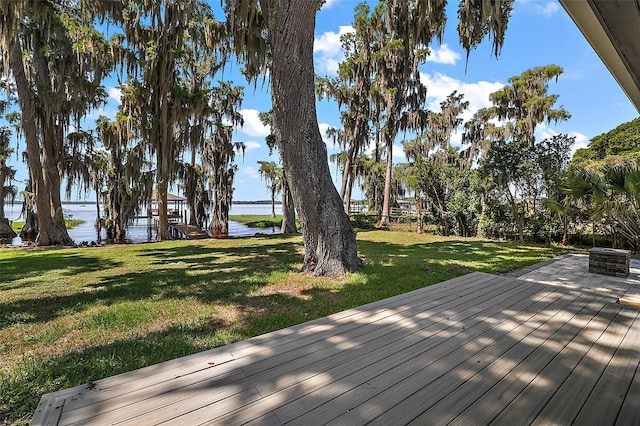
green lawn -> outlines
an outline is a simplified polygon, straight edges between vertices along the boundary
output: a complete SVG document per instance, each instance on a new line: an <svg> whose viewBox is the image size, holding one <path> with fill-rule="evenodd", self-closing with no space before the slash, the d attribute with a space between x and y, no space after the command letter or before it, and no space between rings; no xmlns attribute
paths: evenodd
<svg viewBox="0 0 640 426"><path fill-rule="evenodd" d="M298 236L279 236L216 240L184 241L95 248L49 250L2 249L0 254L0 423L27 423L42 394L226 344L449 279L475 270L500 273L529 265L561 253L560 249L467 239L439 237L402 232L369 231L358 233L360 255L364 261L362 272L340 280L304 276L297 272L302 258L302 238Z"/></svg>
<svg viewBox="0 0 640 426"><path fill-rule="evenodd" d="M85 222L86 221L75 219L65 219L65 223L67 230L69 230ZM26 222L22 221L13 221L11 224L13 230L19 235Z"/></svg>
<svg viewBox="0 0 640 426"><path fill-rule="evenodd" d="M282 223L282 215L276 215L275 219L269 215L233 215L228 218L234 221L243 223L249 227L256 228L267 228L280 227Z"/></svg>

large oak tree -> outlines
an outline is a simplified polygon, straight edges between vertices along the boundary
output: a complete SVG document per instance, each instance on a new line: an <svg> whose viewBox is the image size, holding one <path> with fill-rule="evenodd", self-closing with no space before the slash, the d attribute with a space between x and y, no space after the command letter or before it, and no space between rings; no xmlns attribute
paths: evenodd
<svg viewBox="0 0 640 426"><path fill-rule="evenodd" d="M295 205L300 217L305 247L305 256L302 270L319 275L341 275L359 270L362 261L358 258L355 234L344 210L342 201L332 182L327 160L327 152L319 131L315 106L313 48L316 13L323 4L323 0L226 0L226 10L230 33L234 39L234 49L245 66L246 74L253 79L269 70L274 121L273 130L282 157L285 176L290 185ZM460 27L459 34L463 47L469 51L488 35L492 35L496 55L502 44L513 0L462 0L459 4ZM411 3L414 7L413 35L418 36L432 30L434 20L441 20L447 1L439 0L417 0ZM404 10L398 2L392 2Z"/></svg>

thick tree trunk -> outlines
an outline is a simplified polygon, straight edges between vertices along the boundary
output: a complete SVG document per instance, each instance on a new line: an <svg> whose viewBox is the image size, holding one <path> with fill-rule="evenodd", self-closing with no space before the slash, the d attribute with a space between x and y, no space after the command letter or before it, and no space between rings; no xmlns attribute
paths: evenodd
<svg viewBox="0 0 640 426"><path fill-rule="evenodd" d="M36 117L36 104L26 76L22 57L23 53L18 40L12 42L10 64L16 84L22 117L22 123L27 149L27 157L33 190L35 197L38 226L39 231L35 241L36 245L46 246L51 245L69 245L73 244L65 228L56 224L52 215L51 197L45 184L43 173L43 166L40 156L41 149L37 130L39 126Z"/></svg>
<svg viewBox="0 0 640 426"><path fill-rule="evenodd" d="M215 185L214 194L214 200L212 212L212 217L210 230L213 236L225 236L229 234L228 223L230 200L227 191L229 190L219 181L226 181L226 177L219 177Z"/></svg>
<svg viewBox="0 0 640 426"><path fill-rule="evenodd" d="M156 185L156 195L158 207L158 229L156 239L158 241L170 240L171 236L169 230L167 197L168 195L168 180L162 177L159 170Z"/></svg>
<svg viewBox="0 0 640 426"><path fill-rule="evenodd" d="M3 217L0 217L0 242L3 241L9 240L9 241L17 236L17 235L9 223L9 220Z"/></svg>
<svg viewBox="0 0 640 426"><path fill-rule="evenodd" d="M343 276L346 272L358 271L362 261L358 258L355 234L346 214L340 197L333 184L329 170L326 147L321 138L317 121L314 85L313 47L316 12L318 8L317 1L299 0L262 0L262 4L269 32L272 55L271 75L274 124L274 132L282 157L285 176L290 185L293 198L300 218L305 248L305 255L302 270L316 275L331 276Z"/></svg>
<svg viewBox="0 0 640 426"><path fill-rule="evenodd" d="M291 193L286 179L283 179L282 198L282 208L283 220L281 226L281 233L288 234L297 232L296 224L295 211L294 205Z"/></svg>

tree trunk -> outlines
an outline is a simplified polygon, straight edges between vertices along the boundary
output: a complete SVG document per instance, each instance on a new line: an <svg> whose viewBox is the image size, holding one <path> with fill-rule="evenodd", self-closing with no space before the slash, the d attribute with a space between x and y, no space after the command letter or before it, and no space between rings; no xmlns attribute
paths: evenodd
<svg viewBox="0 0 640 426"><path fill-rule="evenodd" d="M393 144L392 140L387 142L387 154L385 180L385 185L382 212L380 224L383 225L389 225L389 217L391 194L391 187L392 175L393 161L392 156Z"/></svg>
<svg viewBox="0 0 640 426"><path fill-rule="evenodd" d="M281 226L281 233L287 234L292 233L297 233L295 214L295 210L293 201L289 186L286 180L287 179L283 179L283 185L282 192L283 196L282 201L282 208L283 220Z"/></svg>
<svg viewBox="0 0 640 426"><path fill-rule="evenodd" d="M36 107L35 100L25 73L23 61L23 53L18 40L14 40L11 47L10 65L15 80L22 117L22 124L26 145L27 157L33 190L35 197L38 228L39 232L35 240L36 245L44 246L53 245L72 245L73 241L69 237L66 229L56 224L52 216L51 196L48 192L43 175L43 166L40 156L41 148L37 131L39 127L36 117Z"/></svg>
<svg viewBox="0 0 640 426"><path fill-rule="evenodd" d="M349 177L349 180L347 186L347 190L346 192L344 201L345 211L348 216L351 212L351 203L352 191L354 182L354 178L352 173Z"/></svg>
<svg viewBox="0 0 640 426"><path fill-rule="evenodd" d="M3 217L0 217L0 241L4 241L9 240L9 241L16 237L17 235L9 223L9 220Z"/></svg>
<svg viewBox="0 0 640 426"><path fill-rule="evenodd" d="M168 214L168 205L167 201L168 191L168 182L158 166L156 184L156 195L158 207L158 227L156 239L158 241L170 240L171 236L169 231ZM158 161L162 160L158 157Z"/></svg>
<svg viewBox="0 0 640 426"><path fill-rule="evenodd" d="M277 186L273 185L271 191L271 216L270 216L272 219L276 217L275 208L275 201L276 191L276 187Z"/></svg>
<svg viewBox="0 0 640 426"><path fill-rule="evenodd" d="M341 184L341 188L339 194L340 197L346 204L347 200L345 197L349 177L350 173L351 164L350 157L350 152L346 158L343 170ZM349 211L345 209L345 211L348 215Z"/></svg>
<svg viewBox="0 0 640 426"><path fill-rule="evenodd" d="M219 177L216 181L214 191L214 200L213 204L211 225L210 229L212 234L214 237L221 236L227 236L229 232L228 223L229 206L230 202L227 190L223 185L221 181L226 181L226 177Z"/></svg>
<svg viewBox="0 0 640 426"><path fill-rule="evenodd" d="M101 241L102 222L100 204L100 188L96 180L95 188L96 196L96 220L94 224L97 234L97 238L96 242L100 243Z"/></svg>
<svg viewBox="0 0 640 426"><path fill-rule="evenodd" d="M282 157L285 176L290 185L294 202L300 217L305 248L305 254L302 271L324 276L342 276L347 272L357 272L362 262L358 257L355 234L343 206L342 201L332 181L328 164L326 147L321 138L317 121L314 80L313 49L316 12L318 8L317 2L305 0L262 0L262 5L267 25L272 54L271 74L274 132Z"/></svg>
<svg viewBox="0 0 640 426"><path fill-rule="evenodd" d="M423 230L423 202L421 198L419 198L417 191L415 194L416 203L417 215L417 230L416 232L421 235L424 231Z"/></svg>

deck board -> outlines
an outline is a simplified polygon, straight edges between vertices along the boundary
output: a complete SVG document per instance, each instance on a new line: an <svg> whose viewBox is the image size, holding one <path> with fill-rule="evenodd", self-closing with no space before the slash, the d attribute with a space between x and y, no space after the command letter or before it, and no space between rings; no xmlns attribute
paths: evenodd
<svg viewBox="0 0 640 426"><path fill-rule="evenodd" d="M640 347L640 325L637 317L637 313L633 313L631 320L634 324L623 328L620 332L624 334L623 338L619 342L612 336L602 344L591 348L600 354L586 357L580 368L577 368L572 376L574 380L565 382L566 394L575 393L575 389L587 391L591 390L578 415L571 415L570 410L562 412L555 411L564 404L569 404L568 398L559 391L537 418L537 423L541 424L556 419L561 422L565 419L572 421L576 424L604 424L613 412L619 412L639 361ZM593 384L593 379L597 374L597 383ZM605 348L616 352L612 353L604 350ZM601 358L600 364L595 362Z"/></svg>
<svg viewBox="0 0 640 426"><path fill-rule="evenodd" d="M640 288L638 264L632 261L632 274L626 280L585 273L589 262L586 256L567 255L518 276L497 276L479 272L236 343L101 380L90 388L84 385L43 396L33 424L145 424L367 424L444 424L452 421L457 424L570 423L576 419L601 424L625 424L638 422L640 326L639 311L615 304L616 299Z"/></svg>

